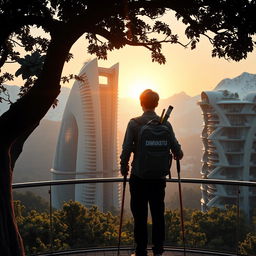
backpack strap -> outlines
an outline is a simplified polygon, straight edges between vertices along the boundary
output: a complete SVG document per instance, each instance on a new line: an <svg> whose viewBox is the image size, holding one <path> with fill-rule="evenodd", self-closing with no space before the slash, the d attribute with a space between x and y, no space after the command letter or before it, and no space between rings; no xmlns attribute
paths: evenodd
<svg viewBox="0 0 256 256"><path fill-rule="evenodd" d="M156 117L148 121L142 120L142 118L140 117L137 117L130 119L134 121L138 124L141 125L151 124L149 123L158 122L160 125L160 118L158 117Z"/></svg>
<svg viewBox="0 0 256 256"><path fill-rule="evenodd" d="M138 124L141 125L145 125L146 124L145 121L143 122L140 117L137 117L130 119L134 121Z"/></svg>

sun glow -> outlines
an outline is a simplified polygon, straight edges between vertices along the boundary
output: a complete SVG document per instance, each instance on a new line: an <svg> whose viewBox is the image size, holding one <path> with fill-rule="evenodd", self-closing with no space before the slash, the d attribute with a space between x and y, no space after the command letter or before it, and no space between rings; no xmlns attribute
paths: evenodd
<svg viewBox="0 0 256 256"><path fill-rule="evenodd" d="M131 97L132 98L139 98L140 95L144 90L149 89L156 91L157 91L157 85L152 81L146 78L141 78L136 80L130 85L129 89L130 89L127 96Z"/></svg>

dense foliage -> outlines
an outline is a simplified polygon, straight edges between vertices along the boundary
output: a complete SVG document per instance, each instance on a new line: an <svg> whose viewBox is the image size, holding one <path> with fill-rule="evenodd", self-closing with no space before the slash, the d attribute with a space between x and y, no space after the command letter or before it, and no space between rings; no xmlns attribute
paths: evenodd
<svg viewBox="0 0 256 256"><path fill-rule="evenodd" d="M27 191L23 193L20 193L15 191L14 190L13 195L14 200L22 202L22 204L25 208L23 210L23 215L28 215L28 214L31 210L35 210L39 212L44 212L49 210L49 203L40 196L37 195L30 191Z"/></svg>
<svg viewBox="0 0 256 256"><path fill-rule="evenodd" d="M61 30L67 28L67 35L70 29L77 33L84 34L89 43L87 51L91 54L95 54L99 58L106 59L108 51L121 48L127 45L142 46L151 51L152 60L161 64L167 62L162 52L162 43L178 44L195 49L203 36L207 37L212 45L212 56L238 61L247 57L248 53L253 51L255 44L253 36L256 31L256 24L254 16L256 5L255 1L243 0L239 1L235 0L219 0L211 1L207 0L173 1L163 0L139 1L129 0L125 1L113 0L106 1L90 0L69 1L63 0L46 0L40 1L34 0L18 1L2 0L0 6L0 21L1 25L0 42L0 68L8 63L18 62L21 66L15 73L5 72L0 76L0 91L1 95L0 100L10 100L3 83L21 75L25 82L19 95L23 95L31 87L42 70L51 40L61 35ZM172 23L164 22L161 18L165 13L171 10L175 12L175 17L186 25L185 36L189 38L187 42L181 42L178 35L172 33ZM32 25L42 29L44 33L33 33ZM64 82L75 76L71 75L62 78ZM66 60L72 59L72 54L67 54ZM24 51L29 54L24 55Z"/></svg>
<svg viewBox="0 0 256 256"><path fill-rule="evenodd" d="M15 206L16 212L16 216L20 231L23 237L27 254L37 253L42 252L82 248L94 247L117 246L118 240L119 216L116 216L109 212L103 213L97 207L87 208L77 202L70 201L64 204L62 209L54 211L51 223L49 212L39 212L33 209L25 214L25 207L17 200ZM185 228L186 246L192 248L200 248L212 250L236 252L238 244L240 252L244 255L250 255L255 252L256 240L256 233L253 233L253 227L244 224L242 217L238 221L236 207L229 207L224 210L213 208L207 212L202 212L198 210L185 209ZM167 210L165 214L166 224L166 245L173 246L183 246L181 234L179 209L175 210ZM122 236L122 245L133 245L133 220L127 217L124 221ZM151 231L151 222L149 220L148 227Z"/></svg>

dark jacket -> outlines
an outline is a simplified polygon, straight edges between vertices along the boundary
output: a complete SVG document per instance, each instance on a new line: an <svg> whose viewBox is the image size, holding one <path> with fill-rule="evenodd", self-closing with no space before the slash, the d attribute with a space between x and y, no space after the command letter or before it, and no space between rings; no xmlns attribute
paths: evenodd
<svg viewBox="0 0 256 256"><path fill-rule="evenodd" d="M136 161L137 153L136 155L136 150L138 142L138 136L140 129L143 126L140 124L145 124L151 120L153 119L160 118L154 111L148 111L143 113L143 115L135 119L138 121L136 121L133 119L130 120L127 127L122 147L122 152L120 156L121 162L120 160L121 169L125 170L126 169L132 152L134 153L132 164L131 163L132 168L131 172L132 174L136 173L135 169L138 168L138 161ZM170 129L171 137L171 152L177 155L181 154L181 147L176 138L171 125L168 121L166 126Z"/></svg>

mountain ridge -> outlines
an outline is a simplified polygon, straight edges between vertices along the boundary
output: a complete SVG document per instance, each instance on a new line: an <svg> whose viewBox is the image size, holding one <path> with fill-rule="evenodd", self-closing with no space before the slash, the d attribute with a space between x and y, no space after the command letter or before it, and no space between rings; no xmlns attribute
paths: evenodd
<svg viewBox="0 0 256 256"><path fill-rule="evenodd" d="M214 89L215 90L229 90L229 91L234 93L238 93L239 97L242 99L250 92L255 91L256 93L256 74L252 74L247 72L243 72L242 74L238 76L231 79L232 78L226 78L220 81Z"/></svg>

